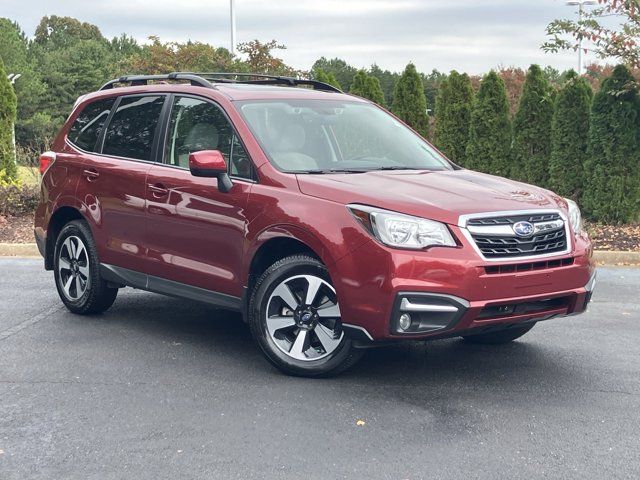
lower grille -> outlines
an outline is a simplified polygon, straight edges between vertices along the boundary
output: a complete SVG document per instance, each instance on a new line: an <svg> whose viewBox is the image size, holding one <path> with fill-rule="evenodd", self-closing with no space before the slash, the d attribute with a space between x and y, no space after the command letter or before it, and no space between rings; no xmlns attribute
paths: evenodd
<svg viewBox="0 0 640 480"><path fill-rule="evenodd" d="M493 217L472 218L467 222L466 226L473 240L484 257L488 259L515 259L519 257L533 257L567 252L568 246L565 222L558 213L533 213L529 214L505 215ZM520 230L520 235L515 231Z"/></svg>
<svg viewBox="0 0 640 480"><path fill-rule="evenodd" d="M478 315L477 319L482 320L520 315L542 313L562 308L568 308L572 300L573 296L566 296L551 299L530 301L509 304L485 306Z"/></svg>
<svg viewBox="0 0 640 480"><path fill-rule="evenodd" d="M485 272L490 275L522 272L549 269L574 265L574 257L560 259L535 262L513 264L501 265L493 265L485 267Z"/></svg>

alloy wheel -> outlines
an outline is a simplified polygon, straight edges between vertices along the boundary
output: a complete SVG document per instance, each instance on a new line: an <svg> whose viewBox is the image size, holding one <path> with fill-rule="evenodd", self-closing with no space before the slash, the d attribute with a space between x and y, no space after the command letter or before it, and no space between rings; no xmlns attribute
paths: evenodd
<svg viewBox="0 0 640 480"><path fill-rule="evenodd" d="M266 310L266 326L271 339L282 352L296 360L309 361L319 360L329 355L338 348L345 336L341 328L340 311L334 288L325 279L312 275L298 275L290 277L278 284L269 297Z"/></svg>
<svg viewBox="0 0 640 480"><path fill-rule="evenodd" d="M90 279L88 250L82 240L77 236L69 236L64 241L59 250L58 259L58 274L63 293L68 300L75 301L82 297L89 286Z"/></svg>

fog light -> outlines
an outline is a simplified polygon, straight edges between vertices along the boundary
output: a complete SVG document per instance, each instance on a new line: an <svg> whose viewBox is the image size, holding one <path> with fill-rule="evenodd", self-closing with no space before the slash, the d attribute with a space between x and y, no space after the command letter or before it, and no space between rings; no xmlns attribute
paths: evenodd
<svg viewBox="0 0 640 480"><path fill-rule="evenodd" d="M411 317L408 313L403 313L399 318L399 326L401 330L405 331L409 329L411 325Z"/></svg>

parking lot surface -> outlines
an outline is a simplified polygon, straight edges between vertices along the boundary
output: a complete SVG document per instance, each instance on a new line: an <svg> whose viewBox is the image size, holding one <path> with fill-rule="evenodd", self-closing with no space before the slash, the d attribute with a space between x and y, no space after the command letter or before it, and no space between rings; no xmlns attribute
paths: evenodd
<svg viewBox="0 0 640 480"><path fill-rule="evenodd" d="M12 479L339 479L604 478L640 479L640 268L602 268L591 308L586 315L542 322L518 342L498 347L472 345L456 339L413 343L369 351L357 366L336 379L312 380L282 376L263 359L238 315L202 305L129 289L122 290L114 306L102 316L78 317L66 311L57 297L51 272L44 272L41 260L2 258L0 268L0 480Z"/></svg>

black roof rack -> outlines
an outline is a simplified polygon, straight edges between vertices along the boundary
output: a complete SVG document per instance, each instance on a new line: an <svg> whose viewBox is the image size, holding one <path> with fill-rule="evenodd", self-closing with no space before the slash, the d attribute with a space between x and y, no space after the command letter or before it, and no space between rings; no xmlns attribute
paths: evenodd
<svg viewBox="0 0 640 480"><path fill-rule="evenodd" d="M206 73L182 72L174 72L169 74L151 75L136 75L124 76L111 80L103 85L99 90L104 90L114 88L116 84L124 83L128 83L132 86L146 85L151 81L171 80L176 81L182 80L189 81L191 85L209 88L214 88L213 83L232 83L262 85L283 85L295 87L300 86L309 86L316 90L341 93L343 92L339 89L326 83L313 80L292 78L294 77L247 73L214 72Z"/></svg>
<svg viewBox="0 0 640 480"><path fill-rule="evenodd" d="M205 79L196 75L192 74L177 72L172 72L174 73L155 75L132 75L124 76L111 80L103 85L99 90L104 90L114 88L116 84L123 83L128 83L132 86L147 85L151 81L174 80L188 80L192 86L200 86L209 88L213 88L213 85Z"/></svg>

